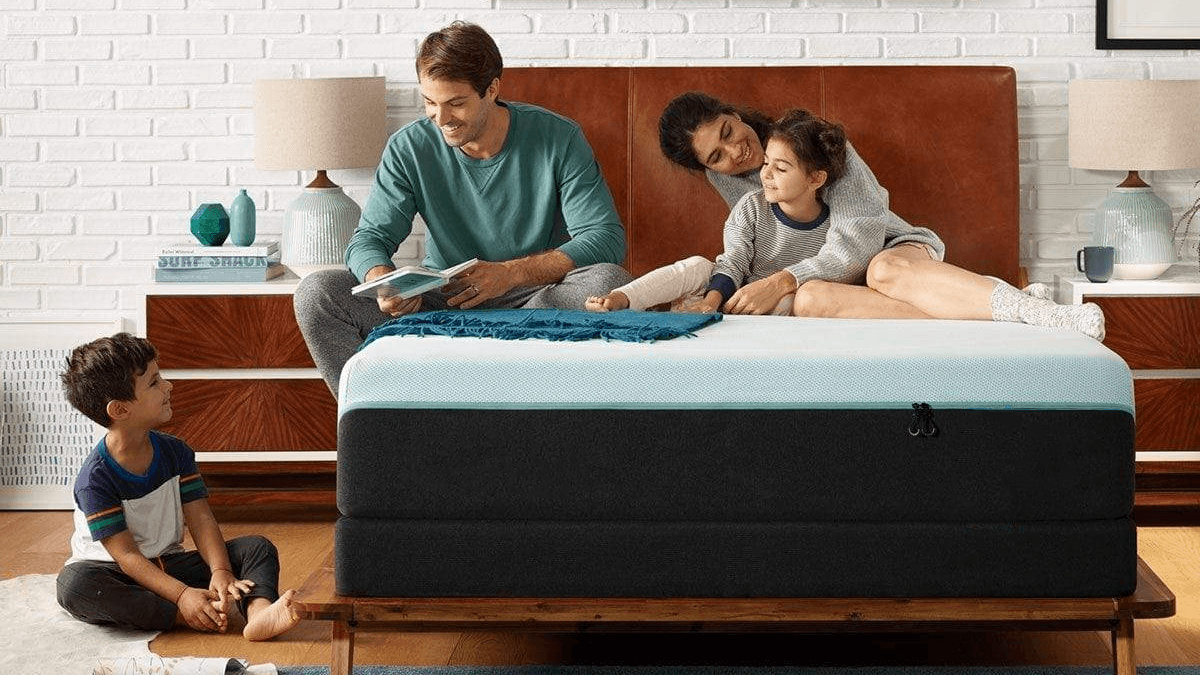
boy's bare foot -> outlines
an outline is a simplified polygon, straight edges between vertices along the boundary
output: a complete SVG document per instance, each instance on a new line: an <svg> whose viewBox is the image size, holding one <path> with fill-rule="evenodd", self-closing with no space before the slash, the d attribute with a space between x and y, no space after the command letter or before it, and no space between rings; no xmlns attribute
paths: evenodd
<svg viewBox="0 0 1200 675"><path fill-rule="evenodd" d="M301 619L294 606L294 599L295 589L283 593L279 599L268 605L262 606L266 599L260 598L255 598L247 609L249 616L242 635L247 639L253 641L267 640L277 636L289 630L297 625ZM262 599L262 603L255 602Z"/></svg>
<svg viewBox="0 0 1200 675"><path fill-rule="evenodd" d="M613 291L602 297L589 297L585 302L585 309L594 312L602 312L622 310L629 308L629 299L624 293L617 291Z"/></svg>
<svg viewBox="0 0 1200 675"><path fill-rule="evenodd" d="M218 599L213 599L208 602L219 614L218 625L217 631L223 633L227 631L229 620L229 601L223 602Z"/></svg>

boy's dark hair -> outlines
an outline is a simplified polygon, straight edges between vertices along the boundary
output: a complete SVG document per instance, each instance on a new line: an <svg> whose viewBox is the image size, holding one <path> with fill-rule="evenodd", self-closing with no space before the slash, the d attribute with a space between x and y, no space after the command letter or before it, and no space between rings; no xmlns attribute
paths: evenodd
<svg viewBox="0 0 1200 675"><path fill-rule="evenodd" d="M844 175L846 162L846 134L841 124L831 122L813 114L806 109L797 108L789 110L771 126L769 137L779 139L787 143L807 172L825 171L827 175L825 182L818 191L818 196L822 196L826 188Z"/></svg>
<svg viewBox="0 0 1200 675"><path fill-rule="evenodd" d="M470 83L482 98L493 81L502 75L503 62L499 49L491 36L479 25L462 21L455 21L447 26L426 36L419 47L416 59L416 70L419 80L426 78Z"/></svg>
<svg viewBox="0 0 1200 675"><path fill-rule="evenodd" d="M695 155L692 139L695 131L700 125L710 122L723 114L736 114L753 129L761 142L765 144L771 121L768 116L754 109L733 106L703 92L693 91L678 95L667 104L660 117L659 124L660 147L664 155L675 164L694 171L702 171L706 168Z"/></svg>
<svg viewBox="0 0 1200 675"><path fill-rule="evenodd" d="M110 401L129 401L134 399L136 378L145 372L151 362L157 358L157 351L148 340L123 332L112 336L98 339L73 349L66 363L66 370L60 375L64 392L70 404L90 419L107 428L114 422L105 410Z"/></svg>

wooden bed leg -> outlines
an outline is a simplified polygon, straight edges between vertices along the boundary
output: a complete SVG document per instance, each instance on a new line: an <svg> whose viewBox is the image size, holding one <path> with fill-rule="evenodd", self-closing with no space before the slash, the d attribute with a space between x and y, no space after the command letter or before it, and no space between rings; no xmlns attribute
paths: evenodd
<svg viewBox="0 0 1200 675"><path fill-rule="evenodd" d="M332 650L330 666L330 675L352 675L354 634L347 620L342 619L333 621L331 646Z"/></svg>
<svg viewBox="0 0 1200 675"><path fill-rule="evenodd" d="M1136 675L1136 657L1134 645L1134 619L1128 614L1119 616L1119 622L1112 632L1114 663L1114 675Z"/></svg>

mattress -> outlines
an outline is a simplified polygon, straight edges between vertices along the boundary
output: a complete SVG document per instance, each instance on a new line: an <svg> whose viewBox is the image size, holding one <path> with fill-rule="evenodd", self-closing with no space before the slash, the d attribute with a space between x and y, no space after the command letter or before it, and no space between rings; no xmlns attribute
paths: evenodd
<svg viewBox="0 0 1200 675"><path fill-rule="evenodd" d="M1075 333L1015 324L957 321L868 321L729 316L689 337L654 343L513 341L432 336L382 337L347 362L340 385L336 549L339 593L394 596L510 595L541 596L1106 596L1132 590L1136 572L1136 534L1130 517L1133 501L1133 407L1131 374L1123 361L1100 343Z"/></svg>
<svg viewBox="0 0 1200 675"><path fill-rule="evenodd" d="M376 341L349 361L340 385L338 503L342 514L373 518L740 520L891 520L956 521L1109 519L1129 515L1133 494L1132 381L1126 364L1100 343L1073 333L1009 324L927 321L870 322L734 316L698 332L696 338L653 343L511 341L438 337L390 337ZM937 427L936 435L912 435L913 425L927 419Z"/></svg>
<svg viewBox="0 0 1200 675"><path fill-rule="evenodd" d="M811 319L786 317L730 316L697 332L695 337L648 343L600 341L562 342L433 336L393 336L373 342L346 362L339 388L339 416L357 408L678 409L715 408L908 408L913 401L945 408L1012 408L1133 410L1132 381L1126 363L1100 343L1075 332L1008 323L968 321Z"/></svg>
<svg viewBox="0 0 1200 675"><path fill-rule="evenodd" d="M873 410L663 411L359 410L345 414L339 427L338 506L342 514L374 518L632 519L771 521L779 519L856 520L1059 520L1121 517L1129 514L1133 493L1133 425L1129 414L1107 411L994 411L933 409L939 435L931 438L909 436L910 412Z"/></svg>
<svg viewBox="0 0 1200 675"><path fill-rule="evenodd" d="M592 523L374 520L342 517L335 528L335 583L340 594L401 597L507 596L516 597L1095 597L1127 595L1136 584L1135 525L1128 519L1071 523L972 524L924 523Z"/></svg>

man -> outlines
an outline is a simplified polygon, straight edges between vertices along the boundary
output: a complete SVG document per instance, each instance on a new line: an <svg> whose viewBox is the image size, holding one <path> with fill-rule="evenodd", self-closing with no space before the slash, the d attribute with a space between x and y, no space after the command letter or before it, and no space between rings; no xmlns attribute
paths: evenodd
<svg viewBox="0 0 1200 675"><path fill-rule="evenodd" d="M416 68L427 117L404 126L389 139L359 224L346 250L347 270L324 270L304 278L294 296L297 319L317 367L336 397L341 370L372 328L389 318L427 309L546 307L581 308L588 296L601 295L631 279L622 266L626 240L610 192L580 127L575 122L537 106L503 101L498 97L503 60L491 36L478 25L458 21L425 37L417 54ZM416 213L426 222L426 266L440 270L475 257L481 261L443 288L408 299L354 297L349 291L359 280L368 281L394 270L391 257L410 232Z"/></svg>

